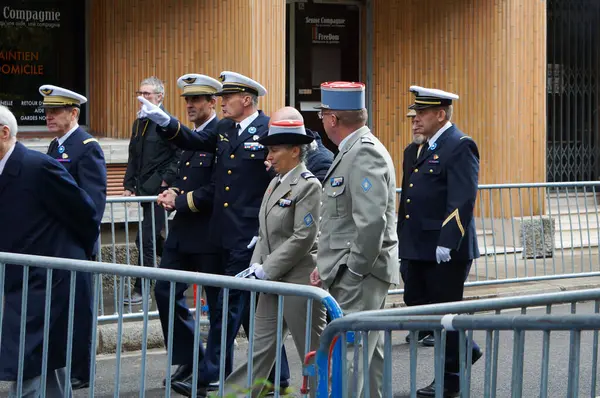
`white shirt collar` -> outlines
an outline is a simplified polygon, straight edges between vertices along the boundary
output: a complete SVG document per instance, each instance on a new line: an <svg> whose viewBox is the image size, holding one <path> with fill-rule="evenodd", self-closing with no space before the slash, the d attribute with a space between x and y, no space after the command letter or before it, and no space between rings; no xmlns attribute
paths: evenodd
<svg viewBox="0 0 600 398"><path fill-rule="evenodd" d="M76 123L74 127L71 130L61 137L58 138L58 144L59 146L64 144L64 143L73 133L73 132L80 126Z"/></svg>
<svg viewBox="0 0 600 398"><path fill-rule="evenodd" d="M213 112L212 116L205 122L197 128L194 129L194 131L203 131L206 127L212 120L216 118L216 114L217 113Z"/></svg>
<svg viewBox="0 0 600 398"><path fill-rule="evenodd" d="M289 171L283 176L281 177L280 175L279 179L279 183L282 183L290 173L300 166L300 164L298 164L298 165Z"/></svg>
<svg viewBox="0 0 600 398"><path fill-rule="evenodd" d="M246 130L246 129L259 115L258 111L255 112L242 121L238 123L241 127L238 133L238 135L241 135L242 132Z"/></svg>
<svg viewBox="0 0 600 398"><path fill-rule="evenodd" d="M2 175L4 169L6 164L14 149L16 145L14 143L9 149L2 159L0 159L0 175Z"/></svg>
<svg viewBox="0 0 600 398"><path fill-rule="evenodd" d="M353 136L357 134L360 129L358 130L357 130L348 135L347 137L342 140L338 146L339 150L341 151L343 147Z"/></svg>
<svg viewBox="0 0 600 398"><path fill-rule="evenodd" d="M452 126L452 123L449 121L447 121L445 125L439 130L438 131L433 137L429 139L428 143L430 148L444 132Z"/></svg>

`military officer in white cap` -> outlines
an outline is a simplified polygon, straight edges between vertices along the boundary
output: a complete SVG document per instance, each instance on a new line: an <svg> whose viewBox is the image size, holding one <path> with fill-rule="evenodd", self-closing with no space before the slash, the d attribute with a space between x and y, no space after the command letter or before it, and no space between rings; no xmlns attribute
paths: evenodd
<svg viewBox="0 0 600 398"><path fill-rule="evenodd" d="M473 214L478 185L479 159L478 149L473 139L460 131L451 121L454 101L458 99L458 95L440 90L411 85L410 90L415 96L414 102L409 108L417 111L413 121L413 143L408 146L405 152L405 167L413 170L405 172L398 224L399 246L399 256L405 268L405 286L404 299L407 305L414 305L462 300L464 284L474 258L479 257ZM445 373L443 380L437 380L416 392L419 397L434 397L438 386L434 383L443 381L443 396L456 396L460 395L459 374L459 344L458 333L448 331L446 337ZM480 348L473 343L472 362L478 361L482 354Z"/></svg>
<svg viewBox="0 0 600 398"><path fill-rule="evenodd" d="M170 211L175 210L176 214L169 228L169 233L164 246L159 268L193 271L220 274L217 249L210 243L210 220L213 206L214 188L211 183L215 153L204 151L182 151L175 180L170 188L158 195L158 204ZM186 302L185 295L188 285L181 283L176 283L174 308L176 314L173 323L169 324L170 298L170 281L157 281L155 287L155 296L166 347L169 328L173 328L172 364L178 366L171 376L171 383L185 380L192 374L193 364L193 351L189 349L194 345L195 322ZM188 120L194 124L193 130L173 119L169 128L180 128L191 135L193 131L215 130L219 120L215 112L216 94L222 87L220 82L206 75L190 73L180 77L177 82L185 101ZM219 288L204 286L211 323L209 333L214 333L220 329L213 326L215 318L213 314L222 312L218 298ZM210 346L206 346L206 352L200 345L200 359L215 357Z"/></svg>
<svg viewBox="0 0 600 398"><path fill-rule="evenodd" d="M43 98L43 107L45 108L46 122L49 131L57 135L50 144L47 154L61 163L74 178L78 185L90 196L96 208L96 220L99 233L101 220L103 216L106 202L107 176L104 154L97 140L81 128L78 123L80 108L87 101L86 97L67 89L51 85L43 85L38 89ZM77 272L77 293L75 301L75 324L73 339L73 350L72 383L73 389L86 388L89 384L90 356L91 352L92 304L92 283L91 274ZM99 249L96 243L91 259L95 259Z"/></svg>
<svg viewBox="0 0 600 398"><path fill-rule="evenodd" d="M258 109L258 98L268 93L262 85L251 78L235 72L223 71L219 77L223 88L216 94L222 97L221 109L225 118L219 122L215 130L190 133L181 128L181 123L142 97L138 97L142 105L141 112L160 126L159 133L163 138L187 150L199 150L216 153L215 176L215 192L213 212L211 222L211 239L221 254L221 269L223 274L233 276L249 266L259 229L258 215L264 193L275 173L267 170L265 164L267 149L258 141L268 134L269 117ZM228 319L227 332L226 375L231 374L233 362L233 342L241 324L249 336L249 292L231 290L229 294L230 315ZM219 368L205 359L199 370L199 391L206 390L207 383L217 379ZM174 390L185 395L191 393L191 380L171 384ZM287 387L289 376L287 358L283 358L280 387ZM221 314L217 314L216 324L221 325ZM214 347L220 357L220 342ZM274 368L269 380L273 383ZM209 339L207 345L213 344Z"/></svg>

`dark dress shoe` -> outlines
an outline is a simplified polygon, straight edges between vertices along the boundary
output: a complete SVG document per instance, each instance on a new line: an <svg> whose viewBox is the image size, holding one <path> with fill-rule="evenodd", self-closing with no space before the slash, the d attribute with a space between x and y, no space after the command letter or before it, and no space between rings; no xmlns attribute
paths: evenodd
<svg viewBox="0 0 600 398"><path fill-rule="evenodd" d="M80 389L89 388L89 381L84 381L80 379L76 378L71 378L71 384L72 390L76 390Z"/></svg>
<svg viewBox="0 0 600 398"><path fill-rule="evenodd" d="M475 349L475 347L472 351L472 364L475 364L483 355L483 351L480 349Z"/></svg>
<svg viewBox="0 0 600 398"><path fill-rule="evenodd" d="M421 342L426 338L431 335L433 339L433 337L432 333L429 331L419 331L417 337L417 342ZM410 334L407 334L405 341L408 343L410 343Z"/></svg>
<svg viewBox="0 0 600 398"><path fill-rule="evenodd" d="M435 380L429 385L421 389L417 390L417 396L422 397L435 397L436 393L435 386ZM460 396L460 390L453 390L449 389L444 386L444 390L443 397L446 398L452 398Z"/></svg>
<svg viewBox="0 0 600 398"><path fill-rule="evenodd" d="M424 338L423 338L421 342L423 346L430 347L434 347L435 345L435 338L433 334L429 334L429 335Z"/></svg>
<svg viewBox="0 0 600 398"><path fill-rule="evenodd" d="M191 397L192 391L192 379L188 377L187 379L183 380L176 381L171 383L171 388L176 392L187 397ZM196 397L200 397L203 398L207 397L208 389L203 385L198 385Z"/></svg>
<svg viewBox="0 0 600 398"><path fill-rule="evenodd" d="M193 370L193 366L189 364L184 364L178 366L171 376L171 384L175 381L181 381L186 379L192 374ZM166 379L163 379L163 386L167 385L166 384Z"/></svg>

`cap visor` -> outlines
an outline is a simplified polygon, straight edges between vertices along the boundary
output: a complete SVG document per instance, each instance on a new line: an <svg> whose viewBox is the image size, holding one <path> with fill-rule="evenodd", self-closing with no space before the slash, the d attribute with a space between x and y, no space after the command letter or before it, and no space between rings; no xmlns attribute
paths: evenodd
<svg viewBox="0 0 600 398"><path fill-rule="evenodd" d="M433 105L417 104L413 104L409 106L408 109L413 110L419 110L431 108L438 107L442 106L440 105Z"/></svg>

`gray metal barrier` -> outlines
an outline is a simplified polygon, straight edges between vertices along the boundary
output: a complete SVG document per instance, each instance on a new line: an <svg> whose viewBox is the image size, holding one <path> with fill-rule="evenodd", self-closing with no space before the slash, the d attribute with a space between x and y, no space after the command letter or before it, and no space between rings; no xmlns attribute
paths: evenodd
<svg viewBox="0 0 600 398"><path fill-rule="evenodd" d="M595 277L600 276L600 219L598 201L600 181L565 183L497 184L479 185L475 222L481 257L474 261L466 286L478 286L560 279ZM105 229L101 243L104 248L99 261L127 264L137 264L136 248L132 238L142 227L142 203L156 202L156 197L108 197L104 221ZM103 279L99 312L101 322L114 321L116 313L114 307L119 286L117 278L108 276ZM151 218L165 217L164 239L168 235L169 221L174 216L164 211L156 212L152 206ZM151 266L159 266L159 254L155 237L161 232L153 230ZM130 303L124 307L129 317L140 319L139 307ZM131 278L126 278L126 297L131 298ZM150 303L150 318L157 317L154 305ZM402 294L404 289L393 289L389 294ZM190 296L190 304L194 306L195 300ZM195 297L201 300L201 291ZM398 188L399 200L402 191Z"/></svg>
<svg viewBox="0 0 600 398"><path fill-rule="evenodd" d="M475 210L475 224L481 257L473 262L466 286L478 286L560 279L595 277L600 276L599 216L598 197L600 190L600 181L586 182L513 184L480 184ZM402 294L404 289L394 289L389 294ZM401 201L401 189L397 189Z"/></svg>
<svg viewBox="0 0 600 398"><path fill-rule="evenodd" d="M474 331L485 332L484 375L483 385L477 391L473 391L473 396L496 397L499 374L509 372L509 368L494 366L492 358L497 361L502 352L496 344L492 352L492 338L504 332L512 332L512 354L509 347L507 358L502 357L504 364L513 358L509 377L504 378L505 388L499 395L516 397L529 396L551 397L566 396L572 398L583 396L596 397L596 369L592 369L590 390L580 384L582 357L582 343L587 340L586 331L594 331L594 353L597 353L597 336L600 329L600 315L570 315L505 315L407 316L362 316L358 319L340 318L329 324L321 338L321 345L317 354L317 365L323 376L319 378L317 397L354 397L353 391L347 384L347 377L357 378L356 371L349 375L342 371L342 381L329 387L326 375L328 366L326 353L336 336L351 331L363 342L361 347L355 350L368 350L368 333L384 332L383 397L394 397L393 380L404 379L396 375L392 376L393 348L392 331L408 330L413 338L407 360L401 364L410 367L410 398L417 397L417 350L415 340L418 330L432 330L435 336L434 363L429 382L435 376L435 397L444 397L444 368L447 331L459 332L459 389L461 397L471 397L472 387L472 345ZM528 361L527 355L534 351L525 346L525 336L531 336L540 331L543 339L541 363L534 361L533 368L539 370L536 365L541 365L541 381L534 388L527 383L529 374L524 376L524 369ZM564 351L559 339L565 334L559 332L569 332L568 365L561 361L557 364L568 368L558 380L552 378L557 372L550 372L550 361L553 356L560 356L555 350ZM339 368L345 368L344 360L333 363L333 374ZM368 369L363 376L366 381L369 377ZM353 369L359 369L355 359ZM370 396L366 387L364 397Z"/></svg>
<svg viewBox="0 0 600 398"><path fill-rule="evenodd" d="M589 382L568 386L573 391L579 391L580 396L596 397L598 365L598 331L595 327L593 333L584 340L577 334L552 336L556 343L567 340L569 344L558 345L568 352L568 374L550 374L564 365L560 360L554 364L550 363L550 329L533 339L525 346L525 333L517 333L512 342L496 329L486 331L485 335L476 336L484 351L485 370L480 370L478 388L473 395L490 397L501 396L521 396L521 392L515 395L511 392L503 391L497 392L504 384L498 380L498 376L512 361L513 373L517 378L502 381L523 387L523 367L525 352L536 360L527 362L527 370L535 369L539 377L539 391L532 392L529 384L526 396L564 396L563 391L557 392L564 377L568 376L571 383L578 383L577 375L583 369ZM327 383L326 368L329 359L327 353L333 337L330 327L334 325L346 325L341 329L349 331L361 331L354 326L372 319L394 322L399 319L413 320L420 316L443 316L449 314L468 314L504 316L518 311L519 315L530 315L534 317L552 315L551 325L566 314L572 314L591 319L600 319L600 288L575 291L446 303L363 312L344 316L343 323L335 321L330 324L321 338L321 347L317 355L317 361L319 393L323 391L322 383ZM393 330L408 330L412 333L408 353L386 355L385 358L400 358L410 365L410 374L405 378L396 375L394 381L410 379L411 394L417 390L417 354L427 356L427 349L417 351L416 330L433 330L436 344L435 360L443 351L439 324L436 328L407 322ZM333 381L341 386L345 385L347 375L336 364L345 362L346 341L353 341L356 337L351 333L341 335L337 354L332 361ZM466 353L471 356L473 336L472 327L468 335ZM467 367L460 366L465 372L463 381L469 385L470 363L467 359ZM436 369L435 375L436 383L440 377L440 369ZM580 347L584 348L585 362L580 355ZM513 354L507 349L513 343ZM553 387L549 389L549 383L553 383ZM384 330L375 327L371 330ZM432 361L430 355L426 361ZM581 368L582 362L587 367Z"/></svg>
<svg viewBox="0 0 600 398"><path fill-rule="evenodd" d="M8 327L20 330L18 363L19 372L15 387L17 396L21 396L23 387L23 368L25 361L24 352L27 321L32 320L27 316L28 304L28 294L30 270L45 269L45 285L43 335L42 388L45 392L48 359L50 324L51 296L53 288L53 273L70 271L69 291L60 293L68 296L68 313L66 357L66 383L70 378L72 369L71 354L74 349L85 349L85 347L73 347L74 307L76 272L86 272L94 275L92 343L97 341L102 275L116 275L119 283L116 303L117 341L114 378L107 383L114 383L114 396L119 396L123 374L139 378L139 384L136 388L141 397L145 396L147 385L147 373L148 351L147 347L148 323L150 317L149 300L150 280L170 281L169 314L168 324L173 325L174 311L175 283L195 284L199 286L212 286L222 288L223 298L221 352L226 353L227 318L229 313L228 300L230 290L250 291L250 324L247 360L248 364L247 379L248 385L253 385L252 369L254 325L254 316L258 293L274 294L278 296L277 334L278 350L275 367L280 370L283 329L283 310L284 296L294 296L307 298L307 331L311 330L311 313L314 303L322 303L333 319L343 316L341 310L333 298L323 289L295 284L238 278L183 271L163 270L152 267L143 267L7 253L0 253L0 293L5 291L4 283L7 267L22 267L21 308L6 308L4 296L0 308L0 345L2 341L3 321L6 311L21 312L19 325L8 325ZM121 367L123 326L129 314L124 314L125 278L141 278L143 282L144 299L140 316L143 322L141 328L141 362L138 373L137 368L125 370ZM193 349L193 397L196 393L200 339L200 317L196 316L194 342ZM166 385L170 386L173 338L173 327L169 327L167 339L167 363L163 366ZM96 389L96 349L91 349L89 397L94 397ZM221 355L219 371L219 395L223 392L225 376L225 355ZM307 333L305 345L307 354L311 345L310 333ZM170 397L171 389L167 387L164 392L166 397ZM200 300L196 304L196 314L200 313ZM279 386L275 385L275 395L279 397ZM40 281L36 280L38 288Z"/></svg>

